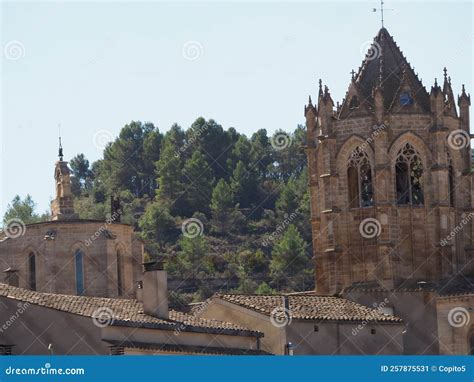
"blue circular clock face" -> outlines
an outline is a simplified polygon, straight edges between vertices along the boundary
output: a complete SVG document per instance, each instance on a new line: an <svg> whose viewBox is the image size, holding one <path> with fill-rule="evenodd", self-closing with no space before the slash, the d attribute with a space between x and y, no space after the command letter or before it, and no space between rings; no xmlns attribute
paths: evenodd
<svg viewBox="0 0 474 382"><path fill-rule="evenodd" d="M400 103L402 106L406 106L411 105L413 101L410 94L407 92L402 92L400 95Z"/></svg>

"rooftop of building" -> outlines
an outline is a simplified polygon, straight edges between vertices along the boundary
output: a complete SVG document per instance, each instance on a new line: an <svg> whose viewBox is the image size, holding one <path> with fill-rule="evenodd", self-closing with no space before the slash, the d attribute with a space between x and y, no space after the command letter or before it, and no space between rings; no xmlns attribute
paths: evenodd
<svg viewBox="0 0 474 382"><path fill-rule="evenodd" d="M37 292L0 283L0 297L4 297L30 304L90 318L98 317L108 322L108 326L123 326L139 328L145 328L185 332L192 332L260 337L264 335L260 332L256 331L231 323L210 319L199 318L192 315L172 310L169 313L169 319L161 319L144 313L142 303L134 299L124 299L56 294Z"/></svg>
<svg viewBox="0 0 474 382"><path fill-rule="evenodd" d="M458 296L474 294L474 276L469 276L457 275L454 277L446 278L436 281L427 281L411 279L403 281L398 287L391 289L386 288L376 281L360 283L356 283L344 289L344 293L357 292L429 292L437 293L440 296L444 297L453 296Z"/></svg>
<svg viewBox="0 0 474 382"><path fill-rule="evenodd" d="M225 294L216 294L211 298L218 298L223 300L269 316L284 310L286 305L290 318L296 320L339 321L355 321L359 322L363 321L385 323L400 323L403 321L398 317L386 314L376 309L372 309L341 297L333 296L322 296L311 293L294 293L292 294L261 295Z"/></svg>
<svg viewBox="0 0 474 382"><path fill-rule="evenodd" d="M134 341L104 340L110 345L112 353L116 352L119 354L123 354L123 348L156 352L173 354L174 353L200 355L270 355L272 354L262 350L230 348L205 346L174 344L159 344L153 343L153 344Z"/></svg>

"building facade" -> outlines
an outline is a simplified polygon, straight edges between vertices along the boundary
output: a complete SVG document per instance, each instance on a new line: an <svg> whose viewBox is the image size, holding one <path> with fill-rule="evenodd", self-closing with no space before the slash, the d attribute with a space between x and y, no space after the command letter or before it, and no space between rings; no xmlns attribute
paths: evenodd
<svg viewBox="0 0 474 382"><path fill-rule="evenodd" d="M336 293L357 282L376 281L388 288L398 287L408 280L427 282L455 276L473 274L473 225L471 215L474 211L469 122L470 97L463 88L458 100L459 112L456 108L451 82L445 69L443 87L435 81L429 94L387 30L383 28L378 34L358 73L354 72L345 99L335 107L328 89L320 84L318 104L313 106L311 100L305 109L307 128L313 240L317 291L324 293ZM463 228L460 234L450 235L457 227Z"/></svg>
<svg viewBox="0 0 474 382"><path fill-rule="evenodd" d="M0 263L3 273L3 282L10 285L41 292L109 297L134 297L136 292L136 283L141 277L141 267L143 252L143 245L136 235L132 226L120 223L120 212L115 210L107 221L81 220L75 212L71 189L70 174L67 162L63 161L61 147L59 159L55 166L54 176L56 187L56 197L51 204L51 221L25 225L17 219L7 223L6 227L0 234Z"/></svg>
<svg viewBox="0 0 474 382"><path fill-rule="evenodd" d="M404 354L468 354L473 341L474 265L472 260L474 247L474 198L469 116L470 98L464 87L456 101L446 67L442 87L435 78L431 91L427 91L388 31L383 27L377 35L358 72L353 71L349 88L342 103L335 106L327 87L320 85L317 105L312 105L311 97L305 109L308 142L309 184L311 196L311 218L317 292L325 295L338 294L368 306L385 301L394 314L402 318L407 328L404 338ZM453 321L453 316L461 320L461 324Z"/></svg>
<svg viewBox="0 0 474 382"><path fill-rule="evenodd" d="M286 295L263 295L217 294L196 308L195 315L200 318L228 320L242 326L265 333L261 340L261 349L273 354L280 355L357 355L380 354L391 355L403 353L403 338L405 330L404 324L400 318L383 312L383 305L370 308L341 297L329 296L321 296L306 292Z"/></svg>

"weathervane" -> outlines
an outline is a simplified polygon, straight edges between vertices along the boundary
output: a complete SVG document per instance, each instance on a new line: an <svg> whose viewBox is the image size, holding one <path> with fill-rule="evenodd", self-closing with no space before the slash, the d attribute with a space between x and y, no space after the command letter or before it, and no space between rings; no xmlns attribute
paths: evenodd
<svg viewBox="0 0 474 382"><path fill-rule="evenodd" d="M394 11L394 9L384 9L384 4L385 4L383 0L380 1L381 4L380 9L376 8L373 8L373 12L376 12L380 10L381 14L381 20L382 28L384 28L384 11Z"/></svg>

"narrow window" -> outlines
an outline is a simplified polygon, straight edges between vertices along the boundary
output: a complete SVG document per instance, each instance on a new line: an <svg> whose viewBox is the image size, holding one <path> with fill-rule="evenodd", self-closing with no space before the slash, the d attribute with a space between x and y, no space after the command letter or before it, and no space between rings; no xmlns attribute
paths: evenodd
<svg viewBox="0 0 474 382"><path fill-rule="evenodd" d="M84 279L83 258L83 254L78 248L75 252L75 268L76 290L76 294L79 295L83 295L84 293Z"/></svg>
<svg viewBox="0 0 474 382"><path fill-rule="evenodd" d="M348 168L348 176L349 198L349 202L350 208L357 208L359 205L359 194L358 179L358 175L357 168L351 166L351 167Z"/></svg>
<svg viewBox="0 0 474 382"><path fill-rule="evenodd" d="M408 143L398 152L395 166L397 203L400 205L406 204L411 205L420 205L424 204L423 185L423 164L417 151Z"/></svg>
<svg viewBox="0 0 474 382"><path fill-rule="evenodd" d="M117 256L116 260L117 266L117 286L118 296L122 296L123 294L123 258L122 254L120 250L118 250L116 256Z"/></svg>
<svg viewBox="0 0 474 382"><path fill-rule="evenodd" d="M361 195L361 202L363 207L371 206L373 203L372 179L370 164L366 163L360 167L360 173Z"/></svg>
<svg viewBox="0 0 474 382"><path fill-rule="evenodd" d="M448 151L448 189L450 206L454 208L454 203L455 197L454 199L455 194L454 189L455 191L454 184L454 170L452 162L452 159Z"/></svg>
<svg viewBox="0 0 474 382"><path fill-rule="evenodd" d="M348 177L349 204L350 208L367 207L373 205L373 198L372 175L370 163L366 153L361 148L357 147L352 154L349 160L347 173Z"/></svg>
<svg viewBox="0 0 474 382"><path fill-rule="evenodd" d="M408 165L405 163L401 162L396 164L396 184L397 198L398 204L409 204L409 188Z"/></svg>
<svg viewBox="0 0 474 382"><path fill-rule="evenodd" d="M30 290L36 291L36 257L34 253L30 253L28 256L28 260L29 272L28 277L29 275L28 282L28 286Z"/></svg>

